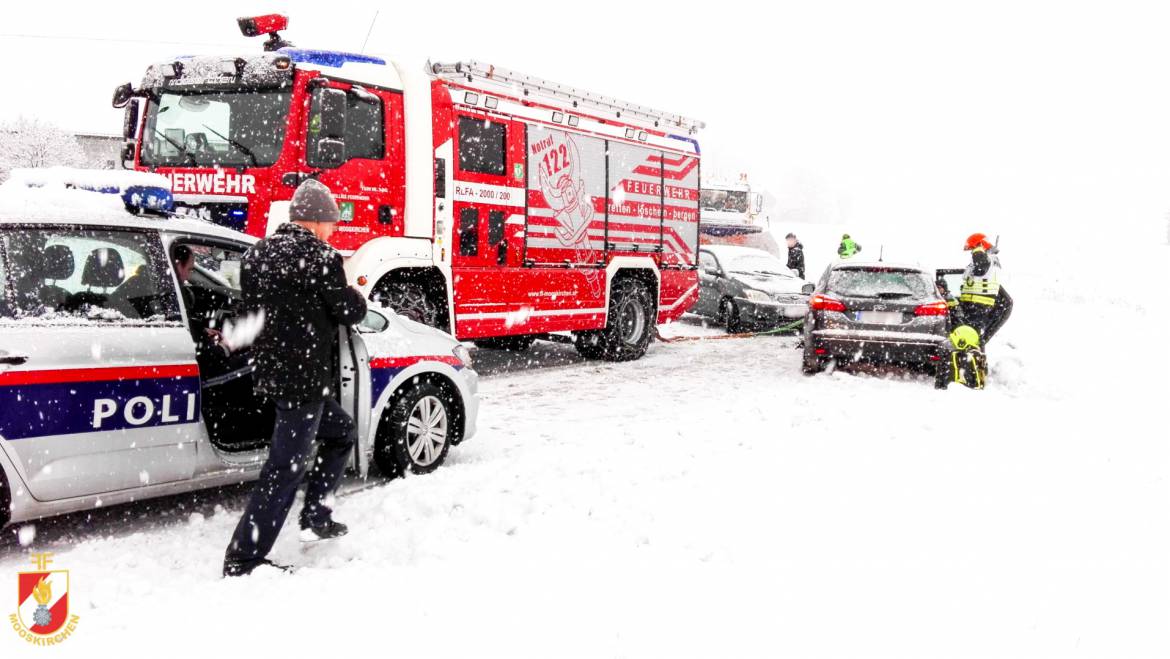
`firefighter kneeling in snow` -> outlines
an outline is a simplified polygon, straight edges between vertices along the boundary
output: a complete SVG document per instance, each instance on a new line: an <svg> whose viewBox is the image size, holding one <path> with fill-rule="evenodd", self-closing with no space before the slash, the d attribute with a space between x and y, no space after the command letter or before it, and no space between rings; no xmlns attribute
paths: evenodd
<svg viewBox="0 0 1170 659"><path fill-rule="evenodd" d="M953 309L953 330L950 334L952 349L949 366L949 378L940 373L938 384L943 388L951 381L978 389L983 389L987 368L985 347L1011 315L1013 300L999 282L1000 265L997 251L986 239L985 234L975 233L966 240L965 249L971 252L972 260L965 270L957 307Z"/></svg>

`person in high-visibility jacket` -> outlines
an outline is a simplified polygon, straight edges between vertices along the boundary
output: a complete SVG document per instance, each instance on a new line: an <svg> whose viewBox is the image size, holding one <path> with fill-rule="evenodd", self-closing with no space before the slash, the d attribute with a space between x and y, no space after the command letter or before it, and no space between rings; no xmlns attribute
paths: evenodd
<svg viewBox="0 0 1170 659"><path fill-rule="evenodd" d="M979 333L984 347L1010 317L1013 305L1012 299L1000 282L1000 263L997 249L988 242L985 234L977 233L968 236L964 249L971 252L971 263L966 267L959 297L959 309L965 323L975 328Z"/></svg>
<svg viewBox="0 0 1170 659"><path fill-rule="evenodd" d="M861 251L861 246L852 239L849 234L843 234L838 250L839 258L846 259L850 258Z"/></svg>

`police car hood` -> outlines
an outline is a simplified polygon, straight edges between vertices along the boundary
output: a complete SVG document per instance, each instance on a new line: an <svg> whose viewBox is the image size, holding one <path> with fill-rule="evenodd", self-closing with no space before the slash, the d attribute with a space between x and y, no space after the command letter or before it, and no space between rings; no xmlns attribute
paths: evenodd
<svg viewBox="0 0 1170 659"><path fill-rule="evenodd" d="M370 357L394 357L420 355L429 355L450 356L459 342L445 332L401 316L388 307L371 306L371 309L378 312L387 319L387 327L379 332L362 332L361 336L365 343Z"/></svg>

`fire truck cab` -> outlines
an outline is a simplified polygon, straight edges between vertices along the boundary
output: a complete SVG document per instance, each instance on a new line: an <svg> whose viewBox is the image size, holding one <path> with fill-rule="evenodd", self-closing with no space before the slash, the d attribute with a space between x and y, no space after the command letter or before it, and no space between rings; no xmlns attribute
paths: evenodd
<svg viewBox="0 0 1170 659"><path fill-rule="evenodd" d="M289 202L298 183L311 176L331 187L341 208L342 221L331 243L344 254L351 283L403 314L489 348L526 348L534 338L571 331L579 351L590 357L623 360L642 356L657 324L679 317L697 298L696 256L699 231L699 145L693 136L703 123L473 61L407 66L379 56L291 47L276 32L288 24L281 16L240 19L245 35L271 34L263 55L182 57L150 66L139 89L127 84L115 90L115 106L125 106L125 166L168 176L178 209L261 238L287 219Z"/></svg>

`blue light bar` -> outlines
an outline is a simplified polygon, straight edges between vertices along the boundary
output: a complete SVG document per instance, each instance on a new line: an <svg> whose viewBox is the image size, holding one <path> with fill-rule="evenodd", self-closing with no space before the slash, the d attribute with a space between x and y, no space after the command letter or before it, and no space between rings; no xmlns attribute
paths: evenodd
<svg viewBox="0 0 1170 659"><path fill-rule="evenodd" d="M168 189L156 186L136 185L130 185L122 192L121 197L128 211L136 213L169 213L174 209L173 193Z"/></svg>
<svg viewBox="0 0 1170 659"><path fill-rule="evenodd" d="M280 49L279 52L286 55L294 62L311 64L333 68L340 68L347 62L383 65L387 64L384 59L368 55L335 51L286 47Z"/></svg>

